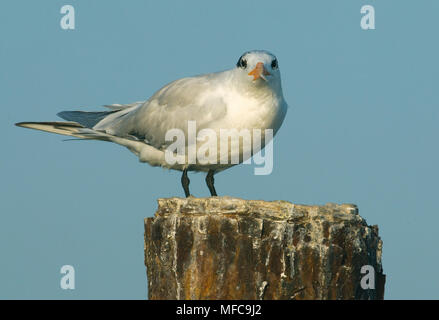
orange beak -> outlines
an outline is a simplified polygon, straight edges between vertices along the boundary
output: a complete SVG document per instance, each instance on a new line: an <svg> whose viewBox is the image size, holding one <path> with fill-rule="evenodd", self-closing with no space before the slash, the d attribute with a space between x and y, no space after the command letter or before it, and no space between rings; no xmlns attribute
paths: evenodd
<svg viewBox="0 0 439 320"><path fill-rule="evenodd" d="M264 77L270 75L271 75L265 68L263 63L262 62L258 62L256 65L256 67L250 72L247 74L254 77L253 81L257 80L257 79L261 78L266 81L268 80Z"/></svg>

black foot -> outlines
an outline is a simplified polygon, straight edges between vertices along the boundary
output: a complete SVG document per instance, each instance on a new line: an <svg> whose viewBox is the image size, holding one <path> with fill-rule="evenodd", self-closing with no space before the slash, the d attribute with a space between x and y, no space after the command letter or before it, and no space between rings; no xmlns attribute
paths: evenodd
<svg viewBox="0 0 439 320"><path fill-rule="evenodd" d="M187 175L187 169L184 169L183 172L181 179L181 181L185 194L186 197L188 197L190 196L189 185L190 181Z"/></svg>
<svg viewBox="0 0 439 320"><path fill-rule="evenodd" d="M211 196L217 196L217 194L214 185L214 170L209 170L207 175L206 178L206 182L208 187L211 194Z"/></svg>

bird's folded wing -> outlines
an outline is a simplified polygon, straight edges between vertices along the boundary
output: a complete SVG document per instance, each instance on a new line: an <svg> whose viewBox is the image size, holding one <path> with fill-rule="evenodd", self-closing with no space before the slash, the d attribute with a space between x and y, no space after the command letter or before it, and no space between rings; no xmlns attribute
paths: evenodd
<svg viewBox="0 0 439 320"><path fill-rule="evenodd" d="M113 113L95 125L93 129L102 130L113 135L125 137L130 136L135 137L140 140L144 140L149 144L158 149L162 149L169 145L172 141L165 141L166 133L172 129L180 129L187 138L188 125L188 121L195 121L197 130L213 127L226 115L227 107L223 97L222 87L205 75L197 77L186 78L175 81L162 88L143 104L131 106L120 111Z"/></svg>

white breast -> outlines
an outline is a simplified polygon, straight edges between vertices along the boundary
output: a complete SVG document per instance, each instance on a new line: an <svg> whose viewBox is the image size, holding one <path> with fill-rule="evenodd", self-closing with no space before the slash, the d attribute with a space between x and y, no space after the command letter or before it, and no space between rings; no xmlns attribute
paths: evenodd
<svg viewBox="0 0 439 320"><path fill-rule="evenodd" d="M217 121L212 122L209 127L215 131L218 138L217 143L217 165L202 165L198 163L191 166L193 170L206 171L209 169L222 170L235 165L231 163L225 165L220 163L220 154L225 151L220 149L221 145L220 141L221 139L222 130L234 130L243 136L247 131L250 135L251 144L245 144L242 137L240 138L239 149L229 146L228 152L229 160L236 156L240 159L239 163L241 163L249 158L248 154L253 155L261 149L254 149L253 140L256 129L261 133L261 143L260 147L264 148L265 144L269 142L265 138L265 129L271 129L274 136L280 127L286 114L287 106L282 97L275 95L270 92L262 96L243 95L236 91L222 92L221 95L227 107L226 115ZM196 144L198 150L204 142Z"/></svg>

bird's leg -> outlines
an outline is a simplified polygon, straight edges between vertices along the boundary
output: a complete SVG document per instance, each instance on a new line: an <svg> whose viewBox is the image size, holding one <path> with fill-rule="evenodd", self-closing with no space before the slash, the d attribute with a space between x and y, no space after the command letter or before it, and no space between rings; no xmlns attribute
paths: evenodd
<svg viewBox="0 0 439 320"><path fill-rule="evenodd" d="M214 185L214 170L209 170L207 175L206 178L206 182L208 187L211 194L211 196L217 196L217 194Z"/></svg>
<svg viewBox="0 0 439 320"><path fill-rule="evenodd" d="M183 172L181 179L181 181L185 194L186 197L188 197L190 196L189 185L190 181L187 175L187 169L184 169Z"/></svg>

